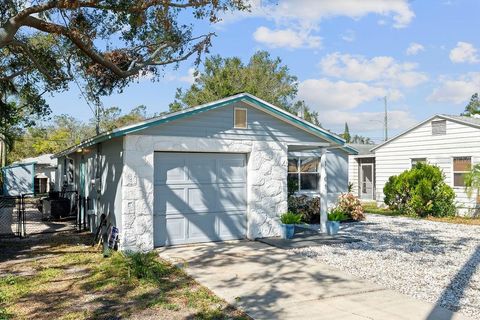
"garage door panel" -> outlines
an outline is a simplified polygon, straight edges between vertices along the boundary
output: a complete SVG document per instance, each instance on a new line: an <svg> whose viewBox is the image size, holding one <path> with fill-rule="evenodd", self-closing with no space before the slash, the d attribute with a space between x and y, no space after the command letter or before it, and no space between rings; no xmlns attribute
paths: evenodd
<svg viewBox="0 0 480 320"><path fill-rule="evenodd" d="M236 239L240 238L244 235L244 231L246 227L246 220L244 212L240 211L236 214L227 214L229 215L224 214L217 217L218 221L219 231L219 236L223 239Z"/></svg>
<svg viewBox="0 0 480 320"><path fill-rule="evenodd" d="M216 183L216 173L217 167L215 159L206 159L189 159L186 163L188 170L188 176L189 182L196 183Z"/></svg>
<svg viewBox="0 0 480 320"><path fill-rule="evenodd" d="M245 159L218 159L218 183L233 182L246 182Z"/></svg>
<svg viewBox="0 0 480 320"><path fill-rule="evenodd" d="M173 214L186 211L190 212L191 210L188 204L186 190L185 186L156 186L154 194L154 204L155 212L162 214Z"/></svg>
<svg viewBox="0 0 480 320"><path fill-rule="evenodd" d="M191 153L155 153L155 189L154 193L155 235L155 246L171 245L224 240L238 239L245 237L246 215L246 155L236 154Z"/></svg>
<svg viewBox="0 0 480 320"><path fill-rule="evenodd" d="M155 185L158 185L172 183L186 182L187 178L185 170L185 160L181 159L170 158L161 159L161 161L157 158L155 161L155 166L156 170L155 175Z"/></svg>
<svg viewBox="0 0 480 320"><path fill-rule="evenodd" d="M222 187L219 187L218 196L219 202L220 208L219 206L219 211L223 211L239 209L246 209L246 194L244 186L226 186Z"/></svg>
<svg viewBox="0 0 480 320"><path fill-rule="evenodd" d="M218 211L218 205L217 188L210 185L203 185L200 187L192 187L188 188L188 202L189 212L199 212Z"/></svg>
<svg viewBox="0 0 480 320"><path fill-rule="evenodd" d="M216 233L215 220L215 214L206 214L191 214L186 216L186 220L188 221L188 230L187 232L188 242L196 242L215 241L220 239Z"/></svg>

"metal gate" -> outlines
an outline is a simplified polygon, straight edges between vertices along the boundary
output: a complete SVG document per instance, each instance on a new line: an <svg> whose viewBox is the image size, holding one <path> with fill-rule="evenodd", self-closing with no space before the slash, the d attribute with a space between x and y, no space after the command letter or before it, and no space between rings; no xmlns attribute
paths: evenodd
<svg viewBox="0 0 480 320"><path fill-rule="evenodd" d="M24 194L12 197L0 196L0 236L12 236L23 237L36 234L51 233L76 230L81 231L88 230L89 226L89 222L86 214L89 202L89 198L80 197L77 191L64 191L51 196L55 193L45 194Z"/></svg>

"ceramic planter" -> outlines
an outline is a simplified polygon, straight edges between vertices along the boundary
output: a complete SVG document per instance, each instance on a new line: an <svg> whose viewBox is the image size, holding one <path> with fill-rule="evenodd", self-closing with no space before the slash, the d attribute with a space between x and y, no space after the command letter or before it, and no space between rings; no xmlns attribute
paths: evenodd
<svg viewBox="0 0 480 320"><path fill-rule="evenodd" d="M340 222L338 221L327 221L326 228L327 226L327 231L328 235L335 235L338 233L340 226Z"/></svg>
<svg viewBox="0 0 480 320"><path fill-rule="evenodd" d="M282 224L282 238L285 239L292 239L294 235L295 227L295 225L291 224Z"/></svg>

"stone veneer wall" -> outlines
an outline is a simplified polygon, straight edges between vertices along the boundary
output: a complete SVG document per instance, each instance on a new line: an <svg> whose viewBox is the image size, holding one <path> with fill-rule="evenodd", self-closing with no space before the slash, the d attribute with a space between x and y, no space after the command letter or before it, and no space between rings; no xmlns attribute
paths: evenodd
<svg viewBox="0 0 480 320"><path fill-rule="evenodd" d="M154 151L184 152L220 152L247 153L247 197L248 201L247 212L247 238L252 239L280 234L280 228L278 216L282 213L287 211L287 144L280 142L241 140L227 140L204 138L192 138L138 135L127 135L124 140L124 166L122 192L122 212L121 249L126 250L144 251L153 249L154 244L153 229L154 179Z"/></svg>

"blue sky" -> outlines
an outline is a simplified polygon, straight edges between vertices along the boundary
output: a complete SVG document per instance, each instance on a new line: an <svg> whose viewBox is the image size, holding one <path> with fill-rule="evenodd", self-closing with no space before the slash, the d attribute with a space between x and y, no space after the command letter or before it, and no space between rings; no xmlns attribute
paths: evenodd
<svg viewBox="0 0 480 320"><path fill-rule="evenodd" d="M252 12L224 16L223 22L213 26L197 21L195 32L199 34L209 31L215 31L217 35L210 53L225 56L238 56L247 61L256 50L268 50L272 56L279 56L299 80L299 99L304 99L311 108L319 112L322 125L337 132L343 131L344 121L348 122L351 132L369 136L378 141L382 139L383 95L388 97L390 135L397 133L436 113L460 114L473 93L480 91L480 45L478 15L480 11L480 1L476 0L335 0L279 0L276 5L271 1L252 0ZM104 107L117 106L126 111L141 104L146 105L149 113L165 111L173 99L176 87L188 87L192 80L193 59L183 62L178 70L166 70L164 78L158 82L143 80L125 89L123 93L102 98ZM67 113L84 121L92 117L92 113L73 85L71 90L47 98L55 114Z"/></svg>

